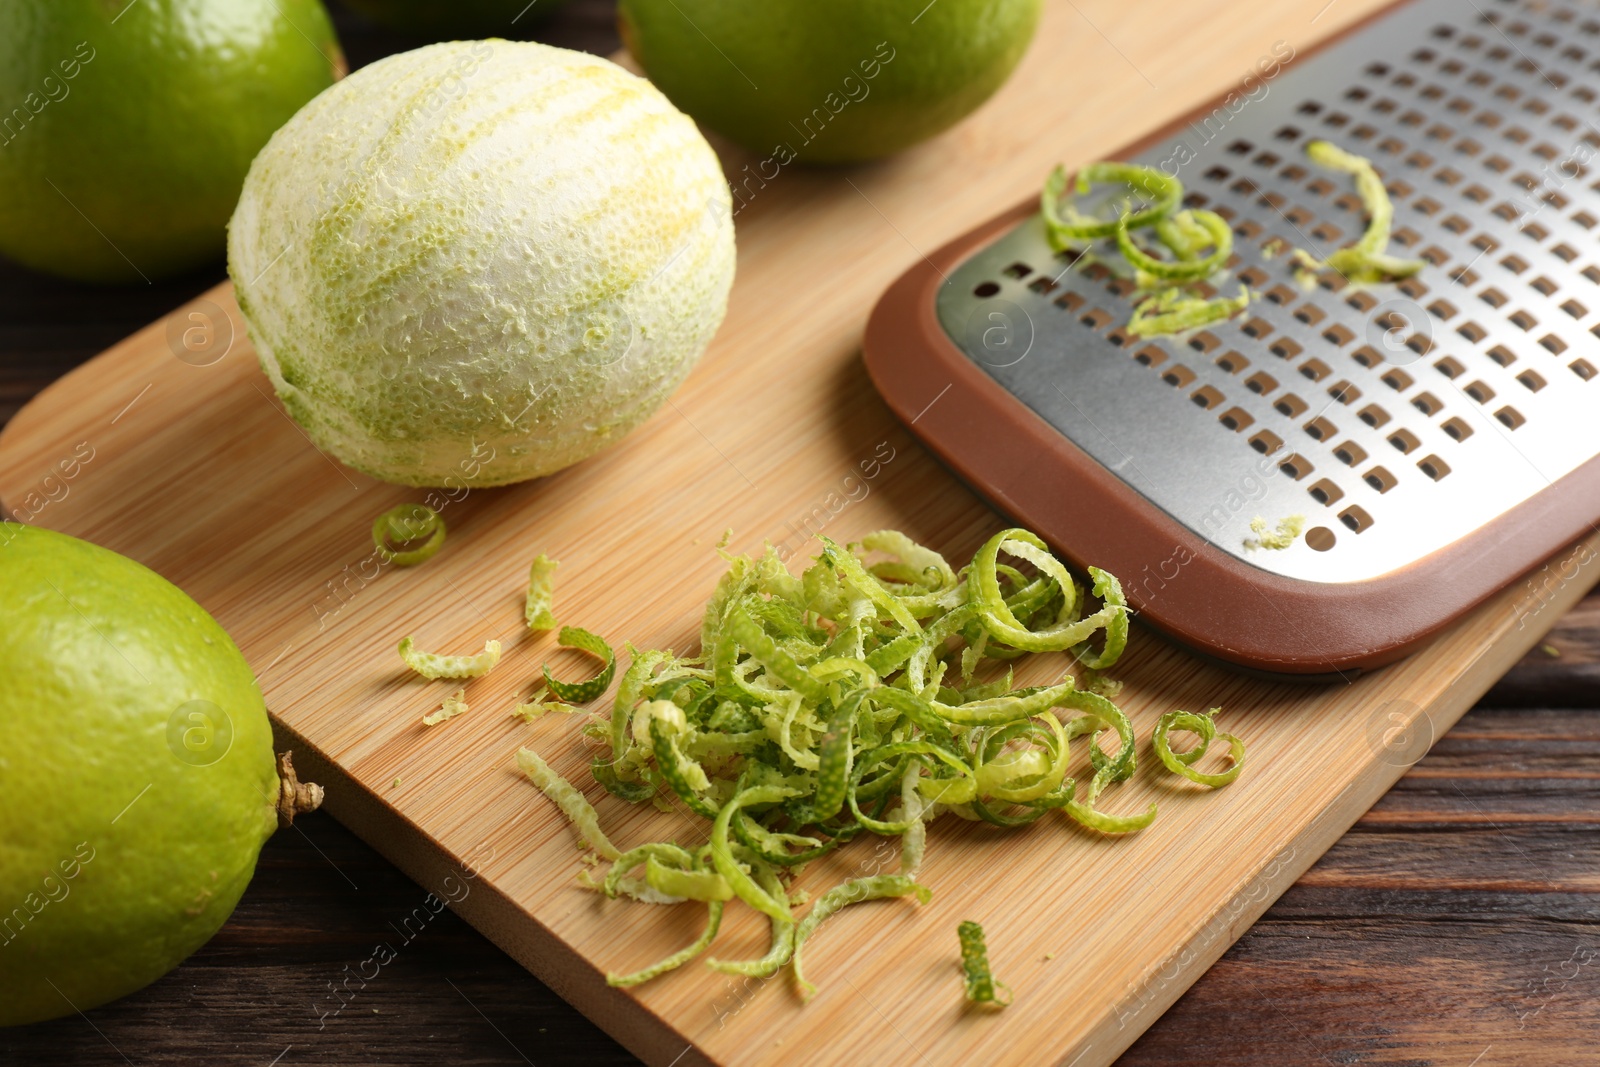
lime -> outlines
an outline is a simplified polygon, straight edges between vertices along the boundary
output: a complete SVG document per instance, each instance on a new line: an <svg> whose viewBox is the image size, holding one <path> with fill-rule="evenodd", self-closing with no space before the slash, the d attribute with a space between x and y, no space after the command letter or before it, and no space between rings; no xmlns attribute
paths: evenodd
<svg viewBox="0 0 1600 1067"><path fill-rule="evenodd" d="M716 156L694 124L647 81L599 57L535 43L490 40L433 44L367 65L310 103L274 135L252 165L229 229L229 271L260 362L289 413L316 444L350 466L387 481L420 486L498 485L552 473L600 451L649 417L689 373L723 318L736 263L730 192Z"/></svg>
<svg viewBox="0 0 1600 1067"><path fill-rule="evenodd" d="M974 110L1004 83L1028 47L1039 16L1041 0L768 0L620 0L619 23L626 46L654 83L678 106L715 131L766 157L759 176L769 181L787 162L848 162L891 154L944 130Z"/></svg>
<svg viewBox="0 0 1600 1067"><path fill-rule="evenodd" d="M210 938L229 916L252 875L259 849L275 827L280 788L263 700L247 663L222 628L189 597L155 573L116 553L64 535L11 523L0 525L0 673L7 679L0 696L0 941L0 1025L20 1024L84 1010L142 987L168 971Z"/></svg>
<svg viewBox="0 0 1600 1067"><path fill-rule="evenodd" d="M443 3L438 0L345 0L346 6L361 12L380 25L398 32L433 41L497 36L513 37L540 24L566 0L451 0Z"/></svg>
<svg viewBox="0 0 1600 1067"><path fill-rule="evenodd" d="M0 6L0 107L9 109L0 115L0 252L39 270L88 281L149 280L183 271L222 253L225 228L249 164L268 137L306 101L333 82L344 61L321 0L8 0Z"/></svg>

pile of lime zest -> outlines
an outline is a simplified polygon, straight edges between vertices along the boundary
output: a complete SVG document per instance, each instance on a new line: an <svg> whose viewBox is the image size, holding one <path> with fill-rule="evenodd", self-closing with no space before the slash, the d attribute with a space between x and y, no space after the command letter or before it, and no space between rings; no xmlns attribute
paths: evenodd
<svg viewBox="0 0 1600 1067"><path fill-rule="evenodd" d="M525 620L530 631L545 631L556 628L557 621L553 613L553 577L560 563L541 553L531 563L525 602Z"/></svg>
<svg viewBox="0 0 1600 1067"><path fill-rule="evenodd" d="M605 640L592 632L573 626L563 626L558 635L559 646L578 649L600 660L603 666L595 676L582 682L565 682L553 677L547 664L542 667L544 677L549 690L564 702L571 704L584 704L599 698L609 687L614 677L616 661L614 652Z"/></svg>
<svg viewBox="0 0 1600 1067"><path fill-rule="evenodd" d="M1242 741L1229 733L1217 734L1213 717L1221 708L1212 708L1208 713L1194 714L1178 710L1164 714L1159 721L1153 736L1153 746L1158 757L1167 769L1192 781L1215 789L1229 784L1237 779L1243 768L1245 760L1245 747ZM1204 756L1211 741L1217 737L1229 742L1231 764L1224 772L1206 773L1194 770L1192 765ZM1168 735L1173 729L1191 732L1199 736L1200 741L1194 748L1181 752L1172 751Z"/></svg>
<svg viewBox="0 0 1600 1067"><path fill-rule="evenodd" d="M1125 329L1134 336L1144 338L1178 333L1228 319L1247 308L1253 296L1247 285L1241 285L1237 297L1205 299L1186 295L1179 288L1168 288L1144 299L1135 309Z"/></svg>
<svg viewBox="0 0 1600 1067"><path fill-rule="evenodd" d="M487 674L500 660L502 649L501 643L495 639L486 640L483 652L468 656L445 656L415 649L414 637L408 636L400 642L398 652L406 666L428 680L474 678Z"/></svg>
<svg viewBox="0 0 1600 1067"><path fill-rule="evenodd" d="M1259 515L1250 520L1250 528L1254 536L1243 539L1246 550L1266 550L1279 551L1288 549L1298 540L1305 530L1307 519L1304 514L1294 514L1279 520L1275 527L1270 526L1267 520Z"/></svg>
<svg viewBox="0 0 1600 1067"><path fill-rule="evenodd" d="M656 840L621 853L605 838L590 802L528 748L517 762L611 864L603 878L583 883L606 894L656 902L700 902L709 909L705 931L693 944L640 971L610 976L612 984L636 985L707 953L706 965L724 973L764 978L789 967L803 999L816 991L803 969L804 948L822 923L855 903L895 898L932 899L918 877L927 845L927 824L947 813L1016 830L1055 812L1097 833L1129 834L1155 819L1155 806L1126 817L1100 810L1107 791L1135 773L1135 733L1098 672L1115 665L1126 647L1128 606L1115 578L1094 567L1082 585L1029 530L1006 528L989 539L964 569L895 531L879 531L848 545L826 540L814 563L795 576L772 546L756 557L720 551L728 564L702 614L700 658L628 646L630 661L618 681L609 718L584 727L586 740L603 747L590 766L597 785L632 804L665 803L707 825L706 844L696 849ZM900 838L899 868L845 880L807 899L793 884L802 866L867 833ZM736 901L767 917L770 946L757 958L727 961L707 955L726 908ZM1029 653L1060 653L1063 679L1055 685L1015 688L1011 662ZM1072 739L1089 736L1086 790L1068 775ZM1120 742L1113 755L1100 750L1097 739L1110 730ZM1088 688L1079 688L1067 670L1083 671Z"/></svg>
<svg viewBox="0 0 1600 1067"><path fill-rule="evenodd" d="M1338 250L1320 262L1307 255L1297 255L1295 260L1310 269L1332 269L1353 283L1368 284L1409 278L1419 272L1424 265L1423 261L1398 258L1387 253L1393 221L1393 205L1382 180L1370 160L1344 150L1324 139L1308 143L1304 152L1312 161L1324 167L1352 175L1355 180L1356 189L1368 216L1368 224L1362 236L1354 243Z"/></svg>
<svg viewBox="0 0 1600 1067"><path fill-rule="evenodd" d="M1055 167L1047 179L1041 195L1041 210L1048 238L1053 249L1059 252L1083 243L1112 236L1122 227L1133 229L1154 225L1174 212L1182 201L1183 185L1178 179L1152 167L1113 161L1101 161L1081 168L1072 181L1063 165ZM1151 203L1135 210L1130 200L1118 218L1107 220L1087 216L1078 211L1067 195L1069 183L1075 196L1086 195L1095 184L1121 184L1148 197Z"/></svg>
<svg viewBox="0 0 1600 1067"><path fill-rule="evenodd" d="M400 505L380 515L373 523L372 537L380 558L386 562L401 566L412 566L422 563L437 553L443 545L446 535L446 527L438 512L423 504L410 503ZM395 547L406 545L416 546L411 548Z"/></svg>
<svg viewBox="0 0 1600 1067"><path fill-rule="evenodd" d="M469 710L466 702L464 689L458 689L452 694L443 699L441 707L437 710L424 716L421 721L426 726L433 726L464 713Z"/></svg>
<svg viewBox="0 0 1600 1067"><path fill-rule="evenodd" d="M1119 250L1136 272L1136 279L1142 288L1153 288L1171 284L1203 280L1224 267L1233 250L1233 231L1228 222L1214 212L1203 210L1187 210L1160 221L1156 226L1157 237L1174 253L1174 260L1160 260L1141 249L1134 241L1128 224L1129 216L1125 215L1117 219L1114 235ZM1213 250L1207 255L1199 258L1198 251L1209 245Z"/></svg>
<svg viewBox="0 0 1600 1067"><path fill-rule="evenodd" d="M980 923L966 920L957 926L966 999L971 1003L1003 1008L1011 1003L1011 992L1004 984L996 982L992 976L988 961L985 935Z"/></svg>
<svg viewBox="0 0 1600 1067"><path fill-rule="evenodd" d="M540 687L532 696L528 702L517 704L514 708L512 714L526 723L531 723L548 713L574 714L583 710L570 704L549 699L547 687Z"/></svg>

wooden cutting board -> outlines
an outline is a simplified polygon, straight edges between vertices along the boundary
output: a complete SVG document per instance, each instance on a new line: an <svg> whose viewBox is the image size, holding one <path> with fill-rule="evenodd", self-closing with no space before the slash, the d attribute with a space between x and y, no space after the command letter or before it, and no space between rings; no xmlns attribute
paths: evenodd
<svg viewBox="0 0 1600 1067"><path fill-rule="evenodd" d="M862 326L875 297L915 258L1030 193L1054 161L1086 162L1227 88L1282 39L1301 49L1374 10L1378 2L1178 5L1160 15L1110 1L1048 4L1037 44L1011 84L978 114L938 141L871 168L785 172L742 185L739 277L726 325L690 381L656 417L615 449L539 483L459 494L442 508L451 532L443 553L414 571L372 567L368 528L379 511L425 494L379 484L320 455L282 411L257 365L225 285L75 370L36 399L0 434L0 497L16 517L93 540L148 564L190 592L230 630L257 672L281 734L305 776L325 783L330 810L650 1064L905 1063L1109 1064L1597 578L1570 553L1536 581L1508 591L1406 662L1341 687L1308 688L1251 681L1209 666L1138 629L1117 672L1141 739L1166 709L1223 706L1219 721L1250 743L1250 767L1235 786L1212 794L1158 773L1144 739L1139 773L1105 801L1116 812L1161 805L1155 825L1130 839L1101 838L1053 816L1018 834L963 823L935 828L924 875L933 903L881 902L849 909L821 930L807 959L822 993L802 1007L786 979L736 982L696 965L629 993L607 988L603 973L642 966L694 937L704 910L605 901L576 887L579 862L566 821L514 768L515 748L532 743L594 799L614 840L703 839L703 823L615 802L589 781L579 719L554 715L527 727L508 714L533 689L541 662L578 671L579 659L523 632L520 601L529 558L542 550L558 559L561 619L640 646L693 648L700 608L723 567L713 545L731 527L734 550L755 550L767 538L799 554L816 530L841 539L896 527L962 561L1003 522L917 446L872 391L857 355ZM407 676L393 650L406 633L430 649L468 651L499 637L508 651L495 673L468 686L470 713L432 730L417 721L454 687ZM996 972L1017 994L1003 1013L963 1009L954 926L966 918L984 922ZM810 890L887 862L890 851L864 840L806 872ZM733 907L715 953L731 959L765 950L765 921ZM1038 681L1062 669L1056 657L1040 657L1018 681ZM727 151L728 171L742 184L754 159Z"/></svg>

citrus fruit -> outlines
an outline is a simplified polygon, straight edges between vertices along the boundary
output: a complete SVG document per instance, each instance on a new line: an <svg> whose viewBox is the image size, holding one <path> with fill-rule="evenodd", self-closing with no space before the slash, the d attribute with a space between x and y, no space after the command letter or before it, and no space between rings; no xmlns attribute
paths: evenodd
<svg viewBox="0 0 1600 1067"><path fill-rule="evenodd" d="M816 163L859 161L893 153L944 130L974 110L1004 83L1026 50L1038 20L1042 0L816 0L620 0L619 23L625 45L650 78L674 103L714 130L764 157L776 169L796 159Z"/></svg>
<svg viewBox="0 0 1600 1067"><path fill-rule="evenodd" d="M116 553L58 533L0 522L0 673L7 679L0 696L0 929L0 1025L20 1024L84 1010L140 988L172 968L207 940L226 920L252 876L259 848L276 826L281 791L263 699L244 659L221 627L189 597L152 571Z"/></svg>
<svg viewBox="0 0 1600 1067"><path fill-rule="evenodd" d="M557 471L598 451L644 420L685 377L722 320L735 263L730 194L715 156L695 126L646 81L594 56L536 44L496 40L432 45L366 66L308 104L270 140L251 168L230 227L230 273L260 361L289 412L318 446L351 466L384 480L411 485L503 484Z"/></svg>
<svg viewBox="0 0 1600 1067"><path fill-rule="evenodd" d="M345 0L346 5L361 12L380 25L399 32L432 40L457 39L496 36L511 36L539 25L566 0L455 0L443 4L438 0Z"/></svg>
<svg viewBox="0 0 1600 1067"><path fill-rule="evenodd" d="M0 5L0 107L9 109L0 115L0 252L33 268L76 279L102 282L150 280L179 272L221 255L225 226L250 161L272 132L310 98L332 83L344 63L321 0L10 0Z"/></svg>

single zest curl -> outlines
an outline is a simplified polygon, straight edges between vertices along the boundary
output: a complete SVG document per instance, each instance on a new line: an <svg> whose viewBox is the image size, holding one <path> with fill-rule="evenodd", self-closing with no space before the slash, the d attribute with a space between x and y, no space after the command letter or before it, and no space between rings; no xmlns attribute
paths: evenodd
<svg viewBox="0 0 1600 1067"><path fill-rule="evenodd" d="M971 1003L1004 1007L1010 1005L1012 998L1009 988L993 980L988 961L985 935L980 923L965 920L958 927L958 936L960 947L966 999Z"/></svg>
<svg viewBox="0 0 1600 1067"><path fill-rule="evenodd" d="M1114 234L1119 250L1140 275L1139 280L1146 288L1177 281L1196 281L1208 277L1224 266L1233 250L1233 232L1231 226L1216 213L1204 210L1183 211L1158 226L1158 234L1178 258L1173 261L1157 259L1138 247L1132 238L1127 215L1118 219ZM1191 258L1198 242L1188 228L1191 224L1199 229L1214 250L1204 258Z"/></svg>
<svg viewBox="0 0 1600 1067"><path fill-rule="evenodd" d="M499 661L502 651L501 642L492 639L485 642L484 650L480 653L468 656L444 656L416 649L413 636L402 638L397 651L407 667L424 678L431 680L473 678L487 674Z"/></svg>
<svg viewBox="0 0 1600 1067"><path fill-rule="evenodd" d="M1070 179L1064 167L1058 165L1047 178L1041 197L1041 211L1049 241L1057 252L1079 243L1113 236L1121 226L1131 229L1153 225L1173 213L1183 199L1182 181L1153 167L1108 161L1090 164L1077 172L1075 181ZM1121 212L1117 218L1107 220L1093 218L1080 213L1067 197L1069 182L1075 195L1086 195L1095 184L1120 184L1150 197L1149 206Z"/></svg>
<svg viewBox="0 0 1600 1067"><path fill-rule="evenodd" d="M465 697L464 690L458 689L455 693L448 696L443 700L440 709L422 717L421 722L426 726L433 726L464 713L469 710Z"/></svg>
<svg viewBox="0 0 1600 1067"><path fill-rule="evenodd" d="M599 698L609 687L615 673L615 656L607 641L588 631L574 626L562 626L558 636L558 645L577 649L601 660L603 665L598 674L584 682L564 682L553 677L547 664L542 669L549 690L562 700L574 704L587 703Z"/></svg>
<svg viewBox="0 0 1600 1067"><path fill-rule="evenodd" d="M1208 300L1184 295L1180 289L1165 289L1136 306L1126 328L1131 335L1144 338L1178 333L1227 319L1247 308L1254 295L1247 286L1241 285L1239 295L1232 298L1220 297Z"/></svg>
<svg viewBox="0 0 1600 1067"><path fill-rule="evenodd" d="M1354 283L1365 284L1405 279L1418 273L1425 264L1420 260L1408 260L1387 254L1393 219L1393 205L1382 180L1370 160L1346 151L1325 140L1308 142L1305 150L1307 157L1321 166L1352 175L1360 198L1368 216L1368 224L1362 236L1354 243L1338 250L1320 262L1303 252L1295 259L1310 269L1332 269Z"/></svg>
<svg viewBox="0 0 1600 1067"><path fill-rule="evenodd" d="M1243 770L1245 759L1245 747L1242 741L1230 734L1217 734L1213 716L1218 709L1213 708L1210 713L1194 714L1179 710L1164 714L1159 721L1153 736L1153 746L1158 757L1167 769L1189 780L1214 789L1223 787L1235 781ZM1204 755L1211 741L1219 738L1229 742L1231 764L1226 770L1215 773L1198 772L1191 766ZM1169 733L1173 730L1182 730L1197 734L1201 740L1194 748L1178 753L1170 747Z"/></svg>
<svg viewBox="0 0 1600 1067"><path fill-rule="evenodd" d="M423 504L410 503L400 505L378 516L372 527L372 538L380 558L386 562L401 566L413 566L426 561L441 549L446 537L446 526L437 511ZM415 545L411 548L399 548L395 545Z"/></svg>
<svg viewBox="0 0 1600 1067"><path fill-rule="evenodd" d="M545 631L556 628L557 621L553 613L553 576L560 563L541 553L531 563L524 607L525 622L530 631Z"/></svg>

